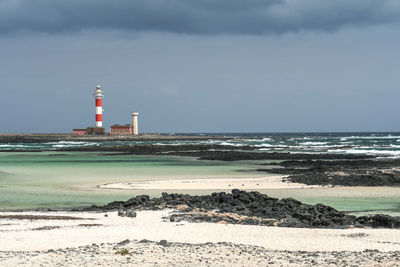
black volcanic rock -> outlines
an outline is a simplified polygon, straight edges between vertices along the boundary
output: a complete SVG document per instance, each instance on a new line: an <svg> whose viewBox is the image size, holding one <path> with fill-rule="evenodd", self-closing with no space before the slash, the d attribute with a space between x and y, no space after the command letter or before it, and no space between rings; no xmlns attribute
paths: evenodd
<svg viewBox="0 0 400 267"><path fill-rule="evenodd" d="M376 171L375 172L363 173L350 173L346 175L334 175L327 173L307 173L290 176L284 180L297 183L302 183L310 185L329 185L352 186L400 186L400 173L387 173Z"/></svg>
<svg viewBox="0 0 400 267"><path fill-rule="evenodd" d="M163 193L160 198L150 198L146 195L137 196L126 201L121 201L113 202L101 207L93 206L85 210L108 211L121 209L142 209L155 210L167 208L185 207L183 212L179 212L171 215L170 220L176 222L182 220L188 220L194 222L224 222L229 223L262 225L286 227L331 228L365 227L384 228L400 228L400 217L393 217L385 215L365 216L359 217L353 216L337 210L332 207L321 204L313 205L306 204L291 198L277 199L258 192L248 192L235 189L231 193L219 192L212 193L211 195L193 196L185 194L173 194Z"/></svg>
<svg viewBox="0 0 400 267"><path fill-rule="evenodd" d="M292 160L279 163L280 168L274 166L268 169L259 169L256 171L288 175L284 180L290 182L301 183L309 185L329 185L352 186L400 186L400 160L396 159L383 159L379 160Z"/></svg>

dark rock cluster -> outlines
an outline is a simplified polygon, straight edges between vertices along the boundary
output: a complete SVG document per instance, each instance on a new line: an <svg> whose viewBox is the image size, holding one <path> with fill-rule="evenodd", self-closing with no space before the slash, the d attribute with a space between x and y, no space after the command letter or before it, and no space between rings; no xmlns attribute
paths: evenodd
<svg viewBox="0 0 400 267"><path fill-rule="evenodd" d="M326 172L312 172L301 174L292 175L284 180L297 183L301 183L309 185L329 185L352 186L400 186L400 172L392 173L385 173L381 171L359 172L355 172L351 171L343 175L339 175Z"/></svg>
<svg viewBox="0 0 400 267"><path fill-rule="evenodd" d="M250 160L296 160L324 159L328 160L339 159L366 159L373 158L373 156L365 155L343 154L305 154L299 153L277 152L269 152L229 151L202 151L200 152L196 152L186 153L187 156L198 156L200 160L214 160L227 161ZM242 151L243 149L241 146L240 148ZM250 147L249 150L254 148Z"/></svg>
<svg viewBox="0 0 400 267"><path fill-rule="evenodd" d="M400 160L396 159L387 159L383 160L309 160L287 161L279 163L280 168L260 169L257 171L265 171L270 173L285 174L290 176L284 179L290 182L301 183L309 185L329 185L352 186L400 186Z"/></svg>
<svg viewBox="0 0 400 267"><path fill-rule="evenodd" d="M264 194L257 192L248 192L235 189L231 193L215 192L210 195L194 196L183 194L174 194L162 193L161 198L151 198L146 195L137 196L126 201L116 201L100 207L94 206L87 209L92 210L103 211L118 210L147 209L154 210L168 208L178 208L181 212L171 216L171 221L187 220L197 222L222 222L244 224L266 225L286 227L329 228L368 227L396 228L400 228L400 217L394 217L383 215L356 217L337 210L332 207L321 204L313 205L306 204L291 198L280 199L272 198Z"/></svg>
<svg viewBox="0 0 400 267"><path fill-rule="evenodd" d="M127 217L134 218L138 215L137 214L134 210L130 209L126 210L120 209L118 211L118 216L123 217Z"/></svg>

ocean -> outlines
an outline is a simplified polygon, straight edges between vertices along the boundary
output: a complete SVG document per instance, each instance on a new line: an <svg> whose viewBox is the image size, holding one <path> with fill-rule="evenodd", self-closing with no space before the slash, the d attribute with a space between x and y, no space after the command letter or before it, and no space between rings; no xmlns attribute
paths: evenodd
<svg viewBox="0 0 400 267"><path fill-rule="evenodd" d="M104 142L89 142L67 141L40 143L0 143L0 150L35 150L39 149L50 150L57 150L61 148L67 148L91 146L135 145L140 145L157 144L161 145L200 144L216 144L234 146L240 149L241 146L252 146L256 151L275 152L308 153L338 153L361 154L382 156L395 158L400 157L400 133L374 133L369 133L200 133L194 134L180 133L175 135L212 136L216 136L233 137L229 140L225 141L218 140L196 141L126 141Z"/></svg>
<svg viewBox="0 0 400 267"><path fill-rule="evenodd" d="M222 134L201 133L193 135L212 135L233 137L227 140L187 141L129 141L107 142L77 142L65 141L41 143L0 143L0 208L7 209L74 207L94 204L101 205L116 200L125 200L138 194L148 194L152 196L160 196L161 190L108 190L97 188L96 185L113 182L200 178L225 178L262 177L267 174L253 171L261 161L253 162L249 161L243 162L200 161L190 157L119 155L112 155L105 153L56 151L62 148L68 148L90 146L137 145L157 144L161 145L200 144L219 144L237 147L250 146L256 151L269 152L313 153L347 153L373 155L384 157L396 158L400 156L400 133L254 133L238 134L226 133ZM369 214L382 213L400 216L400 187L390 187L346 189L338 188L302 189L287 189L261 190L264 193L277 198L292 197L310 204L322 203L355 214ZM208 190L188 190L181 193L200 194L209 194ZM17 152L1 152L12 149ZM43 152L32 152L36 150L47 150Z"/></svg>

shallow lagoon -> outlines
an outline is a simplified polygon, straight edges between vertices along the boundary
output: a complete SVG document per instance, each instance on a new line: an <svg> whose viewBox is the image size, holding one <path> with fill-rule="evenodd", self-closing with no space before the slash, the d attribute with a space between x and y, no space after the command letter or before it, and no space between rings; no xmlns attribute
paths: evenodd
<svg viewBox="0 0 400 267"><path fill-rule="evenodd" d="M0 153L0 209L12 209L46 207L67 207L97 204L103 204L116 200L124 200L139 194L148 194L152 196L157 196L161 194L161 190L118 190L102 189L95 187L100 184L115 182L199 178L206 178L263 177L267 174L252 171L256 162L235 162L201 161L186 157L118 155L106 153L68 152L18 152ZM262 190L260 191L274 197L292 197L310 204L321 203L332 206L340 210L350 211L358 214L375 213L384 213L394 215L400 215L400 187L388 188L381 187L375 188L367 188L363 187L351 188L334 187L334 188L298 189L280 189ZM208 190L163 190L170 192L177 192L195 194L204 194L212 192Z"/></svg>
<svg viewBox="0 0 400 267"><path fill-rule="evenodd" d="M78 152L70 152L66 153L60 152L12 152L10 153L0 153L0 209L38 207L55 207L74 206L94 204L103 204L115 200L123 200L137 194L146 192L119 190L108 190L96 188L96 185L113 182L126 181L137 181L171 179L203 178L224 177L238 177L261 176L257 174L248 172L251 168L243 164L235 164L205 161L200 161L190 158L159 156L141 156L119 155ZM157 196L157 191L152 193Z"/></svg>

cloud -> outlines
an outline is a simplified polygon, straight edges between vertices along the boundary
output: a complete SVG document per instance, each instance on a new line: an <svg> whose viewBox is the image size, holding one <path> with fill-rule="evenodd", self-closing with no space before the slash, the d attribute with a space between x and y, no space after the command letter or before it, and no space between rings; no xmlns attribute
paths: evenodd
<svg viewBox="0 0 400 267"><path fill-rule="evenodd" d="M277 34L302 31L334 31L347 26L365 26L400 22L400 4L398 0L111 0L0 0L0 34L18 33L26 31L33 32L58 33L93 30L153 31L204 35L211 34L245 34L250 35Z"/></svg>

